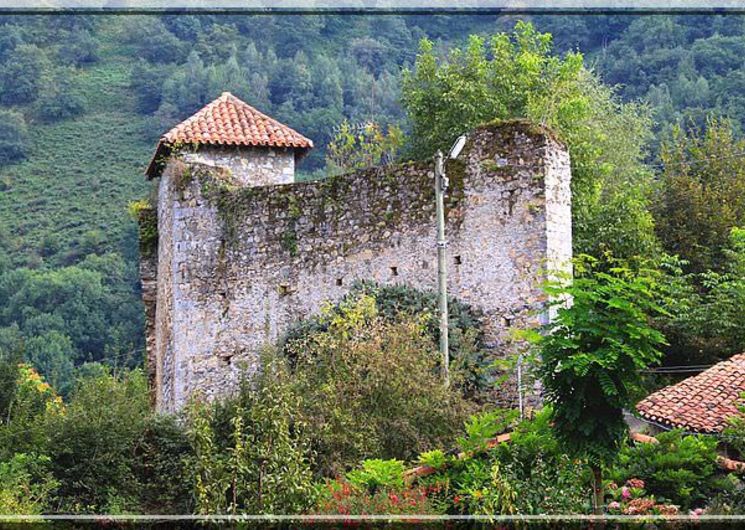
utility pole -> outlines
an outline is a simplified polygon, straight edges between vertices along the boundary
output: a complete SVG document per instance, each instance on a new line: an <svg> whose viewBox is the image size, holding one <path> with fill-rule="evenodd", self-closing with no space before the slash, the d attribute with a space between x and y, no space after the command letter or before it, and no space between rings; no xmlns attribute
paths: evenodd
<svg viewBox="0 0 745 530"><path fill-rule="evenodd" d="M447 243L445 236L444 195L448 187L448 179L445 175L442 151L438 150L435 156L435 184L436 206L437 232L438 280L439 315L440 349L442 360L442 370L445 387L449 387L449 334L448 330L449 324L447 296L447 272L446 251Z"/></svg>

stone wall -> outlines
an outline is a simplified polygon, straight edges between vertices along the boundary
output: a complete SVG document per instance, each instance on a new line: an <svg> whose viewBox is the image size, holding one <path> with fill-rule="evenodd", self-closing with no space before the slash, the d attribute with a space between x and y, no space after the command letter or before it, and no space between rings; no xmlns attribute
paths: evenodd
<svg viewBox="0 0 745 530"><path fill-rule="evenodd" d="M409 164L368 170L317 182L246 188L234 175L202 164L170 161L160 181L158 215L158 283L153 344L148 360L156 366L156 401L159 411L179 410L194 391L211 397L234 388L242 369L255 370L259 349L278 338L294 322L317 312L325 301L340 299L357 279L400 284L431 290L436 288L436 235L434 215L434 186L431 164ZM459 160L446 162L451 188L446 204L450 294L485 311L488 342L496 357L514 351L510 328L535 324L545 298L540 288L547 267L568 267L571 254L570 169L568 152L549 133L533 125L513 122L474 130Z"/></svg>
<svg viewBox="0 0 745 530"><path fill-rule="evenodd" d="M183 154L183 160L188 163L202 164L227 169L231 172L233 177L240 185L249 186L264 186L278 184L288 184L294 182L295 162L295 150L286 148L221 146L200 146L197 151Z"/></svg>

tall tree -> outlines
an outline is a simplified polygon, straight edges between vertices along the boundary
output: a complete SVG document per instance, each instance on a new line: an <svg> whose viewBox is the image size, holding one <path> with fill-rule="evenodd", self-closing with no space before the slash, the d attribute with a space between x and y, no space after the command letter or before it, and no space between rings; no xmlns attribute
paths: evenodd
<svg viewBox="0 0 745 530"><path fill-rule="evenodd" d="M650 317L663 311L656 303L659 288L657 271L648 270L632 270L623 266L615 266L608 272L593 270L594 260L589 260L587 268L583 262L577 262L577 277L570 286L555 282L546 291L557 300L558 308L556 318L533 337L540 360L539 373L544 386L547 403L552 407L552 419L556 435L570 453L588 461L593 471L596 513L601 513L603 498L601 468L615 458L627 429L622 410L631 406L634 392L640 385L640 370L658 362L662 356L659 347L665 343L664 335L650 327Z"/></svg>
<svg viewBox="0 0 745 530"><path fill-rule="evenodd" d="M409 148L414 157L428 157L437 149L446 149L459 134L485 122L515 118L526 118L551 128L567 143L572 161L573 215L576 251L599 255L610 250L618 256L649 255L656 251L652 219L647 207L651 173L643 163L650 134L650 118L646 107L636 104L622 103L611 88L604 86L596 76L584 67L582 54L570 52L562 58L552 54L551 35L537 32L530 24L518 22L512 34L502 33L493 36L488 43L479 36L471 36L465 48L455 48L447 58L437 58L432 41L423 40L414 70L403 73L403 101L412 129Z"/></svg>
<svg viewBox="0 0 745 530"><path fill-rule="evenodd" d="M745 140L737 138L729 121L710 118L704 130L694 128L688 131L678 127L669 141L664 143L661 156L664 164L655 209L659 236L667 251L679 255L689 262L689 269L694 272L702 272L709 269L720 270L726 261L725 252L732 227L745 225Z"/></svg>

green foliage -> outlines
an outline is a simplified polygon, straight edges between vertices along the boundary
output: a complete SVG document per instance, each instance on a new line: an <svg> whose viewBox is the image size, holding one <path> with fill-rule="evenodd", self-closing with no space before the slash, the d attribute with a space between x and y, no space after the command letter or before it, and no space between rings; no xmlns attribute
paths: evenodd
<svg viewBox="0 0 745 530"><path fill-rule="evenodd" d="M22 114L11 110L0 109L0 166L23 159L26 155L27 151L28 132L26 123Z"/></svg>
<svg viewBox="0 0 745 530"><path fill-rule="evenodd" d="M451 367L461 374L460 385L467 396L477 396L484 391L491 389L493 381L489 370L491 361L486 358L483 329L483 314L479 309L468 305L455 298L449 298L448 303L450 320L449 322ZM352 287L351 291L336 308L327 308L332 312L339 312L343 305L366 294L374 299L378 316L388 323L393 323L408 318L418 318L426 333L435 344L439 343L439 324L435 316L438 310L437 292L419 290L403 285L380 285L373 282L357 282ZM309 334L327 331L330 319L322 316L307 319L288 331L281 347L285 355L292 358L293 354L286 346L291 343L302 339Z"/></svg>
<svg viewBox="0 0 745 530"><path fill-rule="evenodd" d="M425 331L421 318L405 316L391 322L379 315L375 298L364 293L346 299L335 308L329 307L321 314L319 330L289 341L283 349L294 362L293 376L298 395L304 396L303 415L308 425L308 435L317 454L318 471L327 475L341 472L347 466L366 458L384 458L409 459L422 451L452 442L460 424L474 405L463 398L456 384L447 389L443 384L438 364L439 356L435 345ZM453 372L453 380L458 381L459 373Z"/></svg>
<svg viewBox="0 0 745 530"><path fill-rule="evenodd" d="M720 492L715 495L708 504L706 511L707 515L745 515L745 483L742 479L732 475L728 475L729 484Z"/></svg>
<svg viewBox="0 0 745 530"><path fill-rule="evenodd" d="M419 455L417 460L420 465L427 466L437 469L443 468L448 462L448 458L442 450L438 449L423 452Z"/></svg>
<svg viewBox="0 0 745 530"><path fill-rule="evenodd" d="M571 454L586 458L595 466L614 459L627 428L621 411L631 405L634 392L640 383L639 371L660 361L661 353L659 347L665 343L665 337L650 326L650 318L664 311L657 303L660 291L658 271L642 268L634 270L617 263L606 272L598 269L596 261L589 260L576 262L576 277L571 284L554 283L547 286L546 291L555 301L556 318L542 329L542 334L534 337L541 362L539 369L547 402L552 405L552 414L557 436Z"/></svg>
<svg viewBox="0 0 745 530"><path fill-rule="evenodd" d="M642 479L646 485L645 489L658 498L687 509L692 506L699 505L709 499L722 484L716 473L717 443L716 437L685 435L680 431L674 430L656 435L658 443L645 443L625 445L619 454L617 463L610 471L609 475L620 484L631 478Z"/></svg>
<svg viewBox="0 0 745 530"><path fill-rule="evenodd" d="M389 163L393 161L402 141L402 131L394 125L389 126L387 131L383 130L379 124L370 121L360 127L354 127L345 120L339 127L327 150L327 169L332 173L343 173L358 169L364 169Z"/></svg>
<svg viewBox="0 0 745 530"><path fill-rule="evenodd" d="M0 103L7 105L27 104L34 101L37 97L42 84L42 73L47 66L45 53L36 46L31 44L21 44L15 48L13 52L0 66Z"/></svg>
<svg viewBox="0 0 745 530"><path fill-rule="evenodd" d="M157 209L146 199L129 202L128 210L131 217L138 223L139 235L139 247L142 254L147 256L152 255L157 252L158 236L158 232Z"/></svg>
<svg viewBox="0 0 745 530"><path fill-rule="evenodd" d="M193 508L193 500L188 469L188 462L191 457L191 447L184 428L175 416L157 416L151 415L146 418L142 432L133 451L133 470L139 490L139 511L156 514L184 514L191 513Z"/></svg>
<svg viewBox="0 0 745 530"><path fill-rule="evenodd" d="M66 513L106 513L137 512L139 508L138 496L140 492L133 467L132 456L143 432L149 409L147 385L144 374L140 371L132 371L119 378L107 373L78 381L63 414L50 415L46 428L49 441L47 452L51 459L51 471L59 483L54 511Z"/></svg>
<svg viewBox="0 0 745 530"><path fill-rule="evenodd" d="M485 449L488 443L498 435L507 431L515 422L519 414L518 410L508 409L496 409L471 416L465 424L465 436L458 439L458 446L466 453L473 453Z"/></svg>
<svg viewBox="0 0 745 530"><path fill-rule="evenodd" d="M306 441L306 430L300 412L300 397L294 391L284 361L267 352L263 357L261 370L255 382L245 379L237 398L209 405L194 401L189 412L189 436L194 456L191 465L197 513L202 514L282 514L301 513L315 502L310 459L311 453Z"/></svg>
<svg viewBox="0 0 745 530"><path fill-rule="evenodd" d="M49 472L49 457L30 454L16 453L9 461L0 461L0 512L4 515L41 515L48 505L49 497L58 485Z"/></svg>
<svg viewBox="0 0 745 530"><path fill-rule="evenodd" d="M686 263L676 258L666 257L661 265L664 276L663 295L666 314L657 319L656 325L668 337L670 345L667 349L666 361L670 364L696 363L701 364L718 362L742 351L745 347L745 230L735 227L731 232L728 245L721 250L722 260L721 271L707 271L699 274L683 272Z"/></svg>
<svg viewBox="0 0 745 530"><path fill-rule="evenodd" d="M130 273L119 255L90 256L79 265L53 270L17 269L0 275L0 298L5 302L0 308L0 327L17 327L24 342L24 353L60 391L66 392L72 380L72 365L93 361L102 361L112 365L135 365L138 361L143 339L139 332L142 327L143 316L137 305L131 304L131 293L122 293L119 286L128 282Z"/></svg>
<svg viewBox="0 0 745 530"><path fill-rule="evenodd" d="M47 76L35 104L36 108L36 113L43 121L52 122L72 118L83 113L85 109L85 99L73 82L73 74L70 70L63 68L58 68L51 74Z"/></svg>
<svg viewBox="0 0 745 530"><path fill-rule="evenodd" d="M375 459L363 460L361 469L355 469L347 473L347 480L354 486L367 489L370 494L375 494L378 489L386 488L399 489L403 487L404 483L403 475L404 471L404 465L402 461L393 459L389 460Z"/></svg>
<svg viewBox="0 0 745 530"><path fill-rule="evenodd" d="M503 514L539 515L586 513L589 509L589 476L583 469L583 462L571 459L562 449L552 430L550 409L544 409L537 414L535 418L522 421L514 428L509 443L502 443L484 451L467 454L464 459L452 460L449 467L425 479L425 483L439 490L437 496L447 507L449 513L488 515Z"/></svg>
<svg viewBox="0 0 745 530"><path fill-rule="evenodd" d="M738 408L741 414L733 417L729 419L729 425L723 432L724 441L738 452L741 457L745 455L745 395L743 395L740 404Z"/></svg>
<svg viewBox="0 0 745 530"><path fill-rule="evenodd" d="M403 73L403 101L412 129L409 147L413 155L422 158L429 157L437 148L446 150L454 138L478 125L495 120L525 118L553 129L568 146L572 160L573 224L576 251L599 256L608 249L618 256L652 255L656 250L652 219L647 210L651 172L644 166L645 144L650 138L650 117L645 107L621 102L612 89L603 85L596 76L584 68L582 54L570 51L562 59L552 54L551 34L537 32L530 23L517 22L513 34L501 33L494 35L488 43L473 34L465 47L455 49L447 59L437 59L432 42L423 39L414 71Z"/></svg>
<svg viewBox="0 0 745 530"><path fill-rule="evenodd" d="M745 224L745 158L741 155L745 149L745 140L735 137L732 123L724 120L710 119L706 124L705 130L691 130L675 129L671 138L663 144L661 155L664 165L656 203L657 231L667 251L679 256L687 262L689 271L700 273L710 270L721 271L728 259L725 253L733 227Z"/></svg>

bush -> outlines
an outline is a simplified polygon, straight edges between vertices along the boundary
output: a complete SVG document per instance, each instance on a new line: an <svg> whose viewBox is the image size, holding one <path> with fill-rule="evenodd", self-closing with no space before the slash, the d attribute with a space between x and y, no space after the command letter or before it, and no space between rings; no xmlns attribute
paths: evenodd
<svg viewBox="0 0 745 530"><path fill-rule="evenodd" d="M0 462L0 514L7 515L38 515L42 513L48 504L50 495L58 485L49 472L49 458L45 456L17 453L8 461Z"/></svg>
<svg viewBox="0 0 745 530"><path fill-rule="evenodd" d="M64 413L50 416L46 426L49 443L48 453L51 458L51 469L60 486L58 490L56 511L72 513L120 513L124 511L139 511L139 490L133 465L133 454L142 435L149 410L148 393L145 375L139 369L117 377L107 372L78 381Z"/></svg>
<svg viewBox="0 0 745 530"><path fill-rule="evenodd" d="M43 121L53 122L71 118L80 115L85 109L85 97L74 87L71 70L64 68L59 68L52 75L48 75L35 104L36 113Z"/></svg>
<svg viewBox="0 0 745 530"><path fill-rule="evenodd" d="M172 416L151 416L146 419L143 431L135 447L133 457L133 470L138 485L141 510L146 513L161 514L190 514L193 508L192 493L187 464L191 456L191 448L183 426Z"/></svg>
<svg viewBox="0 0 745 530"><path fill-rule="evenodd" d="M379 314L375 297L358 293L355 298L348 298L335 308L327 307L319 318L319 330L288 342L284 349L293 360L296 393L304 397L303 416L308 424L310 440L317 455L318 471L326 475L343 472L346 467L365 458L394 458L404 460L412 458L419 452L452 443L463 420L474 406L463 398L456 386L449 388L444 387L439 366L439 354L427 332L422 318L404 317L396 322L389 322ZM457 381L459 375L456 371L452 378Z"/></svg>
<svg viewBox="0 0 745 530"><path fill-rule="evenodd" d="M287 346L313 333L328 331L329 313L340 313L342 307L364 295L374 298L377 315L387 323L395 323L408 318L424 317L421 322L424 330L435 344L439 344L439 322L435 316L438 312L438 300L436 292L424 291L401 285L380 285L373 282L357 282L352 287L351 291L337 306L327 308L327 315L323 315L303 321L288 332L281 346L283 353L293 359L293 350ZM448 300L450 341L449 346L452 368L461 372L461 386L466 394L475 395L492 387L493 380L489 370L490 362L485 353L483 326L483 315L481 311L454 298Z"/></svg>
<svg viewBox="0 0 745 530"><path fill-rule="evenodd" d="M202 514L280 514L301 513L314 504L310 452L305 441L305 427L299 417L300 398L293 391L288 373L282 360L270 354L264 354L259 376L254 380L245 379L237 397L209 405L193 400L189 413L189 437L194 455L190 469L193 481L197 513Z"/></svg>
<svg viewBox="0 0 745 530"><path fill-rule="evenodd" d="M585 513L590 509L589 498L589 476L582 462L570 459L562 450L551 429L550 420L550 411L544 410L533 419L520 422L512 432L510 442L500 444L486 453L476 454L463 460L455 460L452 468L431 478L431 482L445 482L452 512L468 514L552 514ZM482 438L481 434L467 436L462 446L470 447L478 444Z"/></svg>
<svg viewBox="0 0 745 530"><path fill-rule="evenodd" d="M373 459L363 461L361 469L356 469L347 473L347 478L352 485L357 487L366 489L373 495L378 489L385 488L402 488L404 482L403 478L404 468L403 462L394 459L392 460Z"/></svg>
<svg viewBox="0 0 745 530"><path fill-rule="evenodd" d="M681 506L684 509L703 503L718 489L722 488L723 484L716 473L717 441L716 437L685 435L679 429L661 433L656 436L659 443L643 443L624 446L619 455L617 464L610 470L610 476L616 483L621 484L632 478L642 479L646 485L646 490L660 500Z"/></svg>

